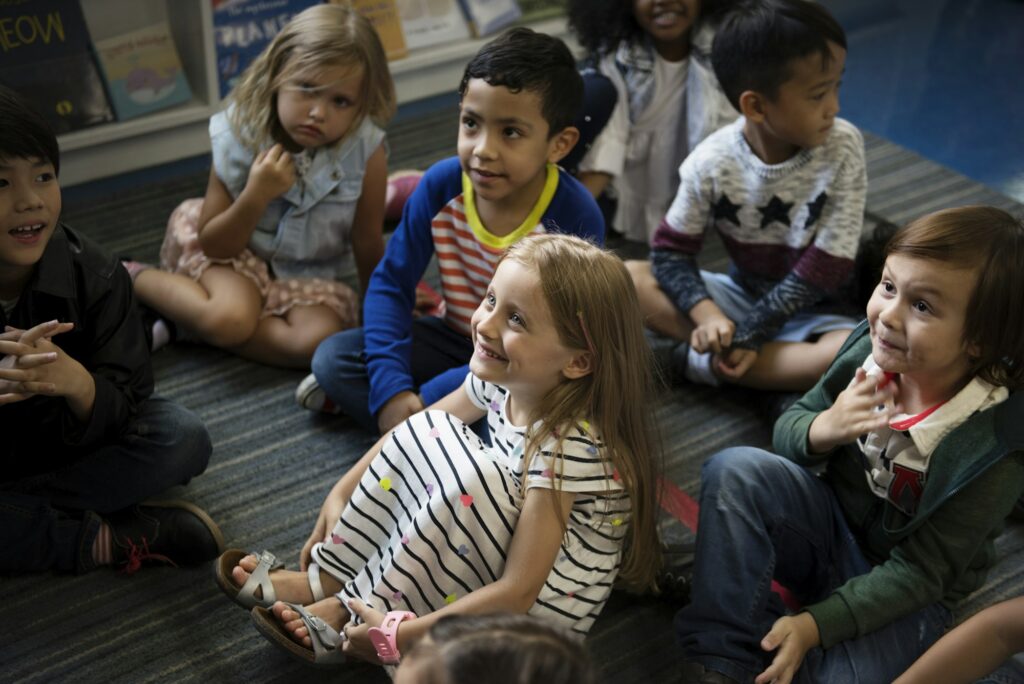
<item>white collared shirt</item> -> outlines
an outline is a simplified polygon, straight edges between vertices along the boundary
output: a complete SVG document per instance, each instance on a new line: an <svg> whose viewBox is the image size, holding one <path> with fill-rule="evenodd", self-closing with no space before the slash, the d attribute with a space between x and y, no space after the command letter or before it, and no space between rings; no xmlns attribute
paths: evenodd
<svg viewBox="0 0 1024 684"><path fill-rule="evenodd" d="M976 412L985 410L1005 400L1010 395L1006 387L997 387L975 376L963 389L928 415L905 430L896 429L891 426L914 417L906 414L893 415L889 426L861 436L858 440L868 485L876 496L887 499L907 515L915 514L927 478L930 457L943 439ZM862 366L869 376L879 377L884 373L869 354Z"/></svg>

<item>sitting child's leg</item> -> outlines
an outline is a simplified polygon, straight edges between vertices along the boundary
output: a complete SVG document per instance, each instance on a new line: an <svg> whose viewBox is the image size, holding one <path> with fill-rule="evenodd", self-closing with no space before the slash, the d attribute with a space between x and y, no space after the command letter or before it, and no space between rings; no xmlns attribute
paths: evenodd
<svg viewBox="0 0 1024 684"><path fill-rule="evenodd" d="M144 547L141 536L146 536L150 552L162 554L179 564L209 560L219 553L220 533L205 514L182 502L138 507L136 505L176 485L182 485L205 470L211 451L209 435L197 415L171 402L155 396L141 404L138 415L121 438L46 474L3 484L0 531L0 569L7 572L26 572L50 569L68 572L85 572L101 564L125 562L129 545ZM66 461L67 453L57 457Z"/></svg>
<svg viewBox="0 0 1024 684"><path fill-rule="evenodd" d="M242 344L252 336L256 329L263 304L262 296L252 281L227 266L213 265L205 271L198 282L187 276L155 269L147 269L137 274L135 282L135 291L142 302L212 345L227 349Z"/></svg>
<svg viewBox="0 0 1024 684"><path fill-rule="evenodd" d="M264 364L302 369L309 367L315 351L321 342L342 328L342 322L334 311L326 306L298 306L291 309L283 316L268 316L261 319L253 335L233 350L241 356Z"/></svg>
<svg viewBox="0 0 1024 684"><path fill-rule="evenodd" d="M742 447L721 451L703 465L700 501L701 510L692 589L692 603L676 614L675 627L686 658L740 681L751 681L765 666L761 640L785 609L770 587L773 577L806 602L828 595L836 582L870 569L848 530L831 490L810 472L778 456L758 449Z"/></svg>
<svg viewBox="0 0 1024 684"><path fill-rule="evenodd" d="M815 384L831 363L842 344L849 335L850 330L836 330L825 333L813 342L769 342L762 347L755 362L745 374L732 381L736 384L757 389L784 391L805 391Z"/></svg>
<svg viewBox="0 0 1024 684"><path fill-rule="evenodd" d="M626 261L625 264L636 288L641 310L646 326L654 331L682 342L688 342L694 326L687 316L676 307L659 286L651 270L650 261Z"/></svg>

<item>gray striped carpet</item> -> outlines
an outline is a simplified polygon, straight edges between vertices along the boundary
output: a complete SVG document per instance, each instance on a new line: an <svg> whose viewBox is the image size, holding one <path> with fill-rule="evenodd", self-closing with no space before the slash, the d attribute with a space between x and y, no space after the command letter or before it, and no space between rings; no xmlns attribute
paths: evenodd
<svg viewBox="0 0 1024 684"><path fill-rule="evenodd" d="M326 674L297 665L267 645L251 627L247 615L224 597L214 585L209 567L191 570L156 568L128 577L103 570L79 577L47 575L0 579L0 681L39 682L147 682L162 681L231 682L326 681L370 682L387 681L380 669L356 665L341 674ZM374 441L342 419L314 415L295 407L291 394L303 373L261 367L206 347L178 344L153 355L158 392L196 411L207 422L215 450L207 472L192 482L185 494L210 512L232 546L274 550L281 558L294 562L324 496L337 477ZM675 390L661 405L660 414L669 477L691 496L697 495L700 463L716 450L733 445L768 445L770 436L763 402L742 391L687 387ZM1023 207L969 180L875 136L867 135L869 179L868 226L884 221L899 223L940 207L986 202L1020 213ZM588 640L608 682L674 682L678 658L671 631L673 608L652 600L615 595ZM147 187L81 198L65 210L65 219L117 253L154 259L168 214L181 199L203 194L205 172ZM454 149L456 117L450 110L392 126L392 167L423 167ZM1003 559L984 588L964 604L965 615L988 603L1022 593L1024 530L1017 524L999 540ZM689 534L681 524L666 516L665 535L679 538ZM715 267L725 264L721 249L710 253L704 265Z"/></svg>

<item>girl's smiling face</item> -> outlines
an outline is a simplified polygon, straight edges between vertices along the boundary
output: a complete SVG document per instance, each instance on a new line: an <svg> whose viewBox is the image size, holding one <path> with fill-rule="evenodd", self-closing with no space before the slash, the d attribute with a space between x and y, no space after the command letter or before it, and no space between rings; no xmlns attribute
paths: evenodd
<svg viewBox="0 0 1024 684"><path fill-rule="evenodd" d="M641 29L650 36L657 52L665 59L671 61L678 61L689 55L690 33L699 16L700 8L700 0L633 0L633 14Z"/></svg>
<svg viewBox="0 0 1024 684"><path fill-rule="evenodd" d="M508 389L520 414L531 409L544 396L566 378L578 377L575 361L583 352L566 347L561 341L539 283L539 276L534 270L512 259L505 259L498 266L484 299L473 315L471 322L474 350L470 363L470 370L480 378Z"/></svg>
<svg viewBox="0 0 1024 684"><path fill-rule="evenodd" d="M967 308L978 279L977 268L959 268L947 263L892 253L886 260L882 277L867 306L867 316L870 328L873 359L883 370L911 377L920 384L950 390L949 397L959 389L970 373L970 346L964 338Z"/></svg>

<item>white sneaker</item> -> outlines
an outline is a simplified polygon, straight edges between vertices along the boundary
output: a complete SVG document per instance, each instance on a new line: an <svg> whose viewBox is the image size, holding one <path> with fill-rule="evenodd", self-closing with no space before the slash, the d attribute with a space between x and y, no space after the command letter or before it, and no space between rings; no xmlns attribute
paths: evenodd
<svg viewBox="0 0 1024 684"><path fill-rule="evenodd" d="M299 383L295 393L295 399L300 406L308 410L332 414L340 414L341 410L328 397L317 381L314 374L311 373Z"/></svg>

